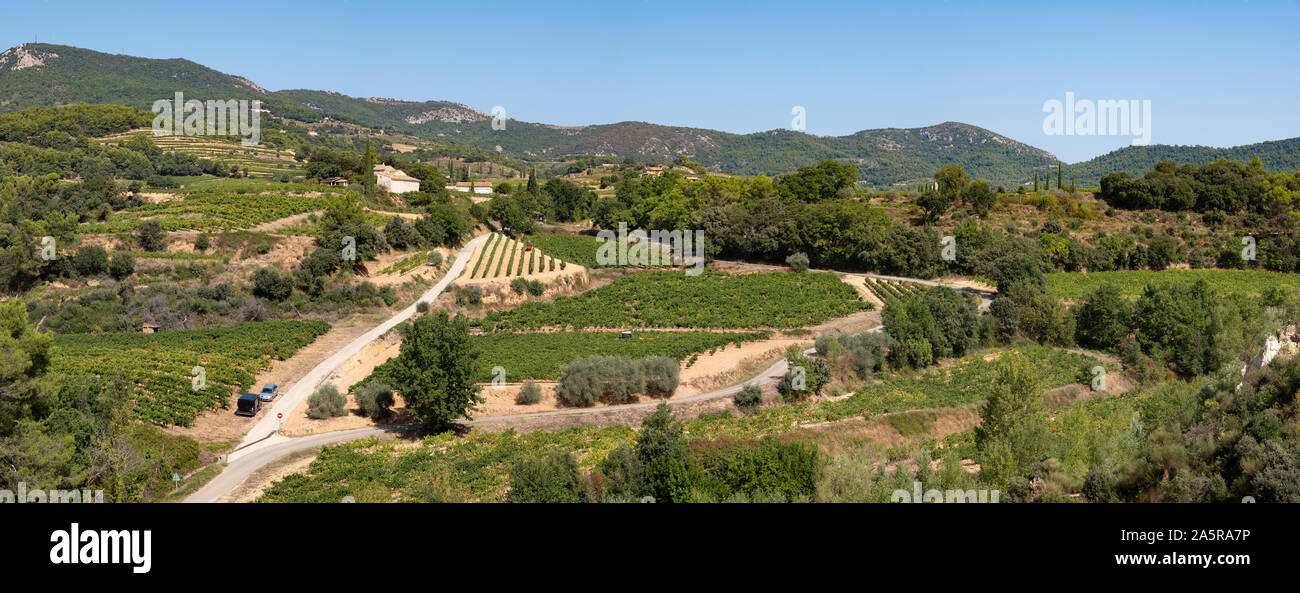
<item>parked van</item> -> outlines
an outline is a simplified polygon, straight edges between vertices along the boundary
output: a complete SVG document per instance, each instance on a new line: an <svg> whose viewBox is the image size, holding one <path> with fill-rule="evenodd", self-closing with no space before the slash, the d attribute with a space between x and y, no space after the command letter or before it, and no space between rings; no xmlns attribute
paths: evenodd
<svg viewBox="0 0 1300 593"><path fill-rule="evenodd" d="M237 406L236 415L250 416L254 416L262 409L262 402L258 394L251 394L245 393L238 399Z"/></svg>

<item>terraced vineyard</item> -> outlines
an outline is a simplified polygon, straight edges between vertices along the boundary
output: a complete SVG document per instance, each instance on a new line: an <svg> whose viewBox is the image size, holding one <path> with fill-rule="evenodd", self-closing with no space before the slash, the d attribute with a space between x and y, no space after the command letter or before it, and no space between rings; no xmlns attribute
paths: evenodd
<svg viewBox="0 0 1300 593"><path fill-rule="evenodd" d="M247 228L322 208L321 198L279 194L212 194L202 193L187 196L181 200L139 206L112 214L107 222L81 224L79 233L114 233L134 230L144 219L157 220L164 230L212 230L225 228L238 229Z"/></svg>
<svg viewBox="0 0 1300 593"><path fill-rule="evenodd" d="M800 327L856 312L869 306L853 288L831 273L761 273L733 275L711 270L697 276L666 270L624 276L605 286L579 295L560 297L549 303L529 302L511 310L491 313L475 323L487 329L517 329L551 327L595 328L656 327L705 328L781 328Z"/></svg>
<svg viewBox="0 0 1300 593"><path fill-rule="evenodd" d="M51 372L64 375L122 376L135 385L134 413L140 419L151 423L189 426L201 412L225 406L232 391L252 388L256 373L266 368L272 359L284 360L329 330L331 325L322 321L273 321L245 323L222 328L164 331L152 334L136 333L74 334L55 336L51 359ZM196 366L201 367L206 387L202 390L193 390Z"/></svg>
<svg viewBox="0 0 1300 593"><path fill-rule="evenodd" d="M923 285L911 282L882 280L871 278L864 278L864 282L869 289L886 304L903 297L922 294L929 288Z"/></svg>
<svg viewBox="0 0 1300 593"><path fill-rule="evenodd" d="M510 238L498 233L492 233L479 249L474 254L472 263L467 266L462 278L469 280L522 277L565 269L568 263L541 252L538 248L526 249L525 242Z"/></svg>
<svg viewBox="0 0 1300 593"><path fill-rule="evenodd" d="M1274 272L1258 270L1194 269L1156 271L1119 271L1080 273L1052 273L1047 275L1047 293L1057 298L1076 300L1103 284L1116 286L1125 297L1137 298L1149 283L1172 282L1193 283L1202 279L1220 295L1241 294L1257 296L1267 287L1279 287L1290 290L1300 289L1300 274Z"/></svg>
<svg viewBox="0 0 1300 593"><path fill-rule="evenodd" d="M525 240L532 241L534 246L541 249L545 252L554 254L564 260L590 268L605 267L597 262L597 252L603 242L595 236L585 235L545 234L524 236ZM666 262L671 261L666 253L659 261ZM665 266L646 266L650 267L667 267Z"/></svg>
<svg viewBox="0 0 1300 593"><path fill-rule="evenodd" d="M665 355L680 361L693 354L744 342L767 339L771 332L677 332L636 332L632 338L622 338L619 332L570 332L514 333L502 332L472 336L471 340L480 348L476 381L490 381L493 377L490 369L499 366L505 369L507 381L515 382L530 379L557 379L562 366L580 357L595 355L618 355L636 358L654 355Z"/></svg>
<svg viewBox="0 0 1300 593"><path fill-rule="evenodd" d="M291 151L260 146L243 146L237 138L231 138L211 136L154 136L147 131L115 135L100 140L105 143L117 143L125 140L133 134L148 134L151 140L165 152L176 152L193 154L197 157L214 161L219 161L246 171L253 177L277 178L283 174L300 177L304 175L301 165L295 162Z"/></svg>

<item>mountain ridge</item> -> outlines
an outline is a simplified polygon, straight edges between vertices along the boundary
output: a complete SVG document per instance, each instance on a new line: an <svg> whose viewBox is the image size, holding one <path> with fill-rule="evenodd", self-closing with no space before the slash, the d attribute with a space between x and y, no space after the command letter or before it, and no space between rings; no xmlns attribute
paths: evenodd
<svg viewBox="0 0 1300 593"><path fill-rule="evenodd" d="M819 136L782 128L742 134L689 126L672 126L636 121L567 126L507 119L504 129L493 129L493 115L447 100L415 101L385 97L355 97L329 90L293 89L269 91L246 77L220 72L184 58L155 59L104 53L72 46L28 43L0 52L0 113L36 107L85 102L121 104L148 110L154 100L171 98L177 90L197 98L214 94L224 99L260 99L272 115L305 122L333 120L418 136L434 142L495 151L526 160L555 161L576 156L615 157L644 162L666 162L686 155L711 171L739 174L779 174L829 158L857 164L861 181L880 187L928 178L941 165L960 162L973 177L1013 186L1031 180L1035 171L1054 169L1059 160L1052 153L972 124L948 121L924 127L864 129L842 136ZM1145 147L1128 147L1068 167L1081 184L1093 185L1107 166L1139 176L1145 163L1171 155L1217 154L1156 145ZM1300 161L1300 146L1294 151L1285 139L1265 167L1287 170ZM1214 150L1245 154L1260 144Z"/></svg>

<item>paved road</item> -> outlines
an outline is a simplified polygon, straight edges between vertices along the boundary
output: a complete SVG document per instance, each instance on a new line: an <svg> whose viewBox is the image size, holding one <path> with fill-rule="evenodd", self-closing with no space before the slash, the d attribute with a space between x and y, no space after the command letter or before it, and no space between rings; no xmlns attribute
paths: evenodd
<svg viewBox="0 0 1300 593"><path fill-rule="evenodd" d="M286 391L269 408L264 408L260 418L249 431L242 442L226 459L228 466L224 472L186 500L214 500L227 490L221 490L213 497L214 488L208 488L216 484L226 484L230 480L223 479L240 459L255 455L261 459L260 451L274 448L284 443L299 441L276 434L280 424L276 416L278 412L288 416L326 379L366 346L416 314L418 301L434 301L462 273L475 248L486 239L487 235L482 235L468 242L458 253L449 270L437 284L425 293L414 303L340 349L311 370Z"/></svg>

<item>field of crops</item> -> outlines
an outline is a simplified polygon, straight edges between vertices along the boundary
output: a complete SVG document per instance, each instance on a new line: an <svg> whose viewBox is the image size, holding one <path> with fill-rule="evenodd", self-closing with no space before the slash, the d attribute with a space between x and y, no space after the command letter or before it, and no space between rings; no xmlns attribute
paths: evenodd
<svg viewBox="0 0 1300 593"><path fill-rule="evenodd" d="M110 233L132 231L146 218L158 221L165 231L189 229L198 230L212 230L224 228L248 228L294 215L323 208L321 199L302 196L275 194L203 194L190 195L181 200L139 206L112 214L107 222L81 224L80 233Z"/></svg>
<svg viewBox="0 0 1300 593"><path fill-rule="evenodd" d="M864 281L867 287L879 298L887 304L894 300L910 295L920 295L929 288L923 285L911 282L881 280L872 278L865 278Z"/></svg>
<svg viewBox="0 0 1300 593"><path fill-rule="evenodd" d="M1264 288L1271 286L1279 286L1292 289L1300 287L1300 274L1284 273L1254 270L1183 269L1156 271L1122 271L1079 273L1053 273L1047 275L1047 292L1056 298L1076 300L1103 284L1115 285L1123 295L1133 298L1139 296L1148 283L1173 282L1192 283L1202 279L1220 295L1235 294L1259 295Z"/></svg>
<svg viewBox="0 0 1300 593"><path fill-rule="evenodd" d="M420 251L391 264L382 269L379 273L384 275L393 274L404 274L425 264L428 263L428 258L427 251Z"/></svg>
<svg viewBox="0 0 1300 593"><path fill-rule="evenodd" d="M142 420L158 424L189 425L200 413L226 405L233 390L252 388L256 373L266 368L271 359L286 359L330 329L330 325L322 321L274 321L245 323L223 328L165 331L152 334L138 333L74 334L55 336L51 366L52 372L70 375L114 376L120 374L136 385L135 415ZM198 391L192 389L196 366L201 366L206 388Z"/></svg>
<svg viewBox="0 0 1300 593"><path fill-rule="evenodd" d="M524 277L535 274L560 270L565 267L565 263L535 247L527 250L524 241L516 240L497 233L492 233L476 253L473 263L467 267L463 277L467 279L482 279Z"/></svg>
<svg viewBox="0 0 1300 593"><path fill-rule="evenodd" d="M472 336L472 340L480 350L476 380L489 382L493 377L491 369L497 366L504 367L507 381L516 382L528 379L557 379L562 366L580 357L595 355L615 355L638 358L654 355L665 355L680 361L693 354L744 342L765 339L771 336L769 332L638 332L631 338L621 338L619 332L577 332L511 333L502 332Z"/></svg>
<svg viewBox="0 0 1300 593"><path fill-rule="evenodd" d="M530 302L508 311L490 313L478 322L486 329L514 329L565 326L576 328L670 327L691 328L792 328L816 323L855 312L869 306L852 287L830 273L761 273L734 275L708 270L698 276L690 276L680 271L655 271L624 276L605 286L579 295L559 297L550 303Z"/></svg>
<svg viewBox="0 0 1300 593"><path fill-rule="evenodd" d="M590 268L605 267L597 262L597 253L602 244L601 240L594 236L586 235L544 234L526 236L524 239L532 242L534 246L565 261L572 262ZM668 253L663 251L663 257L657 261L666 263L670 261ZM647 267L668 267L656 265Z"/></svg>

